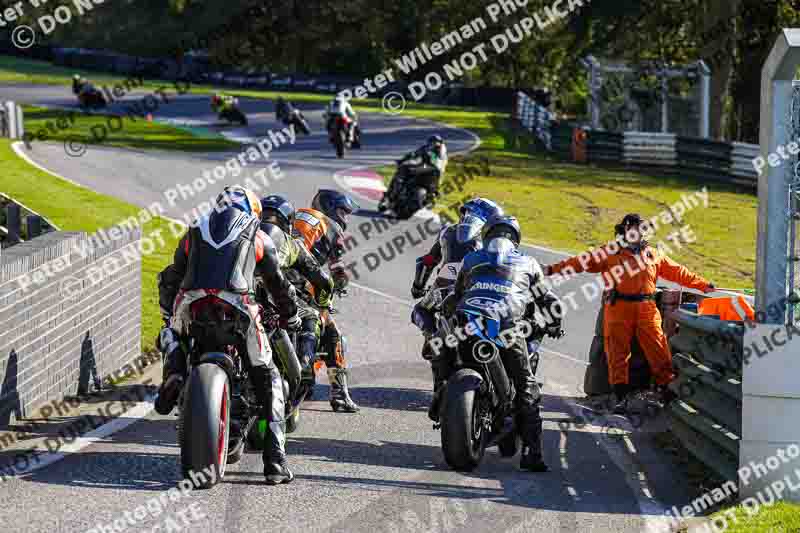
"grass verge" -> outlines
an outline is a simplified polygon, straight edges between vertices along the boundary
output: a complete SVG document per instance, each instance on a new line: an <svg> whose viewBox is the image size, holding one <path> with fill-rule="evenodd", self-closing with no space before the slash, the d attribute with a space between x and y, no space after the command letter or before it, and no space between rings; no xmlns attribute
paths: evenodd
<svg viewBox="0 0 800 533"><path fill-rule="evenodd" d="M25 131L31 134L35 139L62 142L69 141L84 145L103 145L142 149L157 149L193 152L203 152L239 149L240 145L219 135L197 135L189 130L155 122L149 122L145 118L115 117L108 115L85 114L77 112L73 114L60 110L24 105ZM72 117L72 123L68 117Z"/></svg>
<svg viewBox="0 0 800 533"><path fill-rule="evenodd" d="M508 115L439 111L413 112L415 116L419 115L470 130L479 135L482 141L481 147L468 155L453 157L447 171L449 177L463 175L465 165L480 168L479 160L489 161L490 175L478 175L466 183L464 191L445 195L440 202L439 212L468 196L486 196L499 202L510 213L519 218L527 242L575 253L607 242L612 239L614 226L626 213L638 212L647 218L658 215L680 200L683 195L691 195L707 186L709 192L708 207L700 206L688 212L681 222L662 227L650 241L663 241L672 248L671 257L711 280L719 287L749 288L754 285L756 249L757 196L739 187L705 182L678 176L661 176L565 162L538 151L533 145L527 132L519 132L511 126ZM666 237L687 223L696 235L696 242L676 247ZM377 170L388 181L394 172L394 167L382 167Z"/></svg>
<svg viewBox="0 0 800 533"><path fill-rule="evenodd" d="M62 180L31 166L15 154L9 140L0 140L0 162L3 168L4 176L0 187L0 191L12 197L45 216L62 230L92 232L118 223L128 217L135 216L140 212L139 208L116 199L97 193ZM153 348L155 339L162 323L158 310L157 274L170 263L178 239L172 237L168 222L163 219L157 218L143 225L143 234L161 231L167 244L163 249L156 249L154 253L143 257L142 266L142 349L147 350Z"/></svg>
<svg viewBox="0 0 800 533"><path fill-rule="evenodd" d="M791 532L800 530L800 505L786 502L777 502L773 505L767 506L761 505L757 512L751 515L752 511L741 505L734 507L735 518L729 517L730 509L716 513L711 518L719 518L716 525L721 526L724 517L727 521L726 533L752 533L777 532Z"/></svg>

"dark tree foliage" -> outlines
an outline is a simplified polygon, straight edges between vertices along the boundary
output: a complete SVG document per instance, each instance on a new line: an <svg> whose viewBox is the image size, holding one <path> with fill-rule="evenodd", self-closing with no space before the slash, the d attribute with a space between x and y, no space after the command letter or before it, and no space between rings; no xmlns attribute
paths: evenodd
<svg viewBox="0 0 800 533"><path fill-rule="evenodd" d="M458 0L139 0L109 0L57 30L49 38L49 42L154 57L172 55L188 43L202 42L205 35L215 35L207 48L215 63L236 69L261 68L276 72L330 73L372 77L424 41L430 43L481 16L490 26L479 35L425 66L412 80L453 60L476 45L484 43L526 17L550 8L553 0L530 0L525 7L492 24L485 10L490 1ZM798 0L565 0L560 7L578 6L570 18L531 35L499 55L490 50L490 60L467 73L462 81L467 84L518 87L546 86L553 91L562 110L581 112L585 107L586 73L578 60L588 55L634 62L655 60L681 64L703 59L713 71L712 101L717 104L712 115L712 133L717 136L753 141L757 139L761 66L782 27L799 25ZM25 6L29 22L48 10ZM251 6L258 6L257 12L242 16ZM0 0L0 6L14 4L13 0Z"/></svg>

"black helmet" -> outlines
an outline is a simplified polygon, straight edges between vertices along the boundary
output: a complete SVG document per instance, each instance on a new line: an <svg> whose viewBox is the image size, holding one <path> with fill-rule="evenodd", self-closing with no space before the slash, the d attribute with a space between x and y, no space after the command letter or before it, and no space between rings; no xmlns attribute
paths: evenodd
<svg viewBox="0 0 800 533"><path fill-rule="evenodd" d="M629 228L633 226L634 227L639 228L644 224L644 219L640 215L635 213L631 213L624 216L621 222L615 226L615 232L617 236L624 236Z"/></svg>
<svg viewBox="0 0 800 533"><path fill-rule="evenodd" d="M358 204L347 195L334 190L324 189L320 189L312 200L312 208L320 211L340 225L343 230L346 230L347 224L347 217L360 208Z"/></svg>
<svg viewBox="0 0 800 533"><path fill-rule="evenodd" d="M287 233L291 233L295 217L295 208L292 203L282 196L276 195L271 195L261 199L262 213L262 221L273 223Z"/></svg>
<svg viewBox="0 0 800 533"><path fill-rule="evenodd" d="M495 215L483 226L482 233L482 239L485 247L490 243L492 239L503 237L512 241L517 247L521 242L521 229L518 220L514 216Z"/></svg>
<svg viewBox="0 0 800 533"><path fill-rule="evenodd" d="M439 135L434 135L430 137L429 136L428 143L430 145L439 145L444 144L444 139Z"/></svg>

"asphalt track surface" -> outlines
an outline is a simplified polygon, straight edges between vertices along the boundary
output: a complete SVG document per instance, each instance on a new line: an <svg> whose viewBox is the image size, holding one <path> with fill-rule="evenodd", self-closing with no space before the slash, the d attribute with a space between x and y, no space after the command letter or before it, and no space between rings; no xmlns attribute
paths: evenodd
<svg viewBox="0 0 800 533"><path fill-rule="evenodd" d="M362 212L350 222L350 231L357 245L349 252L359 271L349 295L339 305L338 322L348 338L354 400L363 408L359 414L334 414L327 402L327 379L320 375L314 400L304 406L299 430L288 436L287 451L297 479L291 484L272 488L264 484L260 452L248 452L239 464L230 466L222 483L209 491L195 491L167 507L160 516L127 525L125 531L168 531L169 521L197 501L206 517L183 531L392 532L492 531L496 532L609 531L620 532L654 530L654 518L674 504L685 505L685 483L641 432L625 439L609 436L603 423L565 427L562 422L581 412L574 402L579 396L598 303L585 303L566 317L567 336L557 342L546 341L537 379L543 383L544 456L552 471L545 474L522 473L517 470L518 458L503 459L491 448L480 467L472 473L452 472L443 460L439 438L426 415L431 386L429 365L420 358L421 337L409 321L412 303L409 293L415 258L431 247L434 231L425 231L425 219L381 226L373 203L361 199ZM152 412L130 426L50 466L0 484L0 522L7 531L77 532L108 525L160 496L180 481L174 416L163 417ZM337 187L332 174L352 167L388 163L423 143L430 134L441 133L452 152L473 148L476 140L471 134L403 116L363 115L364 148L338 160L324 136L320 108L302 106L310 120L313 134L272 152L285 177L259 193L282 193L299 206L307 206L318 187ZM79 184L143 207L165 201L163 192L179 183L188 184L237 152L199 154L90 147L82 157L67 157L62 143L34 142L26 154L39 165ZM189 94L158 109L157 116L216 127L217 120L208 107L208 97ZM70 106L75 103L67 88L16 85L0 88L1 97L27 103ZM262 159L248 166L240 176L225 178L202 193L167 206L167 216L179 219L227 185L236 184L267 166ZM242 106L252 122L245 135L260 137L270 130L279 130L270 102L242 99ZM564 257L560 253L530 247L526 250L545 264ZM370 272L365 256L383 252L380 264ZM403 253L391 249L404 235ZM578 289L578 281L562 286L564 292ZM536 242L536 235L525 235L525 241Z"/></svg>

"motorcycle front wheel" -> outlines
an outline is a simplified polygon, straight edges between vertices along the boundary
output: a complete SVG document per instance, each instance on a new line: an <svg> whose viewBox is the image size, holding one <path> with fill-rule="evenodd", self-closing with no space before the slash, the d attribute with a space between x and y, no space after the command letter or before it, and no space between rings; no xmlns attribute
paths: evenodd
<svg viewBox="0 0 800 533"><path fill-rule="evenodd" d="M464 388L455 383L450 383L447 388L445 402L441 422L441 443L446 462L453 469L459 471L473 471L479 464L484 454L487 440L487 433L481 422L482 414L478 391Z"/></svg>

